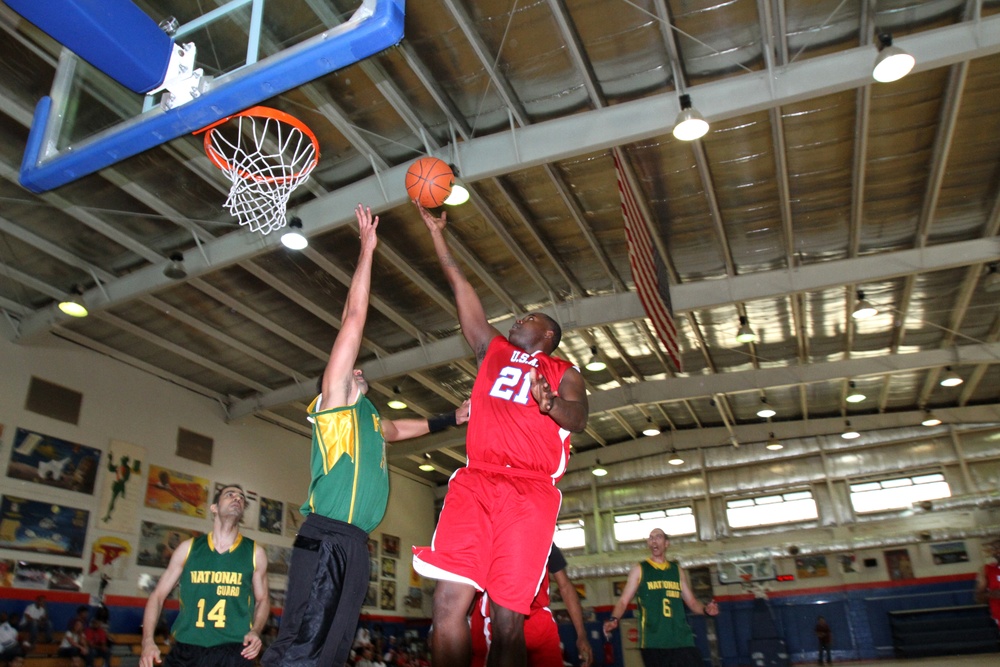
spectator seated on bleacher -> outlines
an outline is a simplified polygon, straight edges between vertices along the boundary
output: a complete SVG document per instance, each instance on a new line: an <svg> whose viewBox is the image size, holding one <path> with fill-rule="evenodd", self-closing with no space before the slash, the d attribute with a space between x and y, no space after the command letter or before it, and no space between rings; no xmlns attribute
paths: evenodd
<svg viewBox="0 0 1000 667"><path fill-rule="evenodd" d="M62 641L58 649L57 655L61 657L82 658L82 665L89 667L93 667L93 656L84 634L84 629L83 622L78 618L74 618L70 627L64 634Z"/></svg>
<svg viewBox="0 0 1000 667"><path fill-rule="evenodd" d="M18 614L12 614L9 618L6 613L0 613L0 661L8 662L15 657L24 655L24 647L20 639L20 634L17 626L19 619Z"/></svg>
<svg viewBox="0 0 1000 667"><path fill-rule="evenodd" d="M95 617L90 622L89 627L84 630L84 635L93 658L103 658L103 665L109 665L111 652L110 641L107 632L99 620Z"/></svg>

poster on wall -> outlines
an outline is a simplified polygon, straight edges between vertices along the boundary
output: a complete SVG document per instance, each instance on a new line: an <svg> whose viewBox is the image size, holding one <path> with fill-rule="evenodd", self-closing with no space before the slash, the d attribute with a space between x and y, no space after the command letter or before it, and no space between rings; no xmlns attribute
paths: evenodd
<svg viewBox="0 0 1000 667"><path fill-rule="evenodd" d="M8 496L4 496L0 508L0 547L18 550L78 557L82 556L89 516L89 511L56 504Z"/></svg>
<svg viewBox="0 0 1000 667"><path fill-rule="evenodd" d="M377 607L378 603L378 586L377 582L370 582L368 586L368 590L363 605L369 607Z"/></svg>
<svg viewBox="0 0 1000 667"><path fill-rule="evenodd" d="M688 570L689 580L692 591L696 598L706 604L714 598L714 593L710 567L702 566L704 567L693 567ZM621 588L624 589L625 582L623 580ZM620 591L615 597L620 597Z"/></svg>
<svg viewBox="0 0 1000 667"><path fill-rule="evenodd" d="M205 479L153 465L149 465L145 502L147 507L200 518L207 516L208 490L209 482Z"/></svg>
<svg viewBox="0 0 1000 667"><path fill-rule="evenodd" d="M809 556L800 556L795 559L796 569L796 575L800 579L823 577L829 576L827 560L825 555L813 555Z"/></svg>
<svg viewBox="0 0 1000 667"><path fill-rule="evenodd" d="M137 565L165 568L177 547L185 540L202 535L201 531L143 521L141 525L139 547L137 554Z"/></svg>
<svg viewBox="0 0 1000 667"><path fill-rule="evenodd" d="M933 563L939 565L968 562L969 559L965 543L961 541L955 541L930 545Z"/></svg>
<svg viewBox="0 0 1000 667"><path fill-rule="evenodd" d="M887 570L891 581L899 581L914 578L912 564L907 549L885 550L884 553Z"/></svg>
<svg viewBox="0 0 1000 667"><path fill-rule="evenodd" d="M409 609L421 609L423 605L422 583L420 575L411 564L408 584L407 594L404 600L404 606Z"/></svg>
<svg viewBox="0 0 1000 667"><path fill-rule="evenodd" d="M257 530L259 521L260 511L260 498L257 492L246 489L244 489L245 504L243 516L241 520L241 526ZM225 482L217 482L213 484L211 496L208 499L208 503L227 486L232 484Z"/></svg>
<svg viewBox="0 0 1000 667"><path fill-rule="evenodd" d="M15 562L10 559L0 559L0 587L12 587L13 585Z"/></svg>
<svg viewBox="0 0 1000 667"><path fill-rule="evenodd" d="M138 523L143 489L142 468L146 455L145 449L131 443L112 439L109 444L109 449L102 461L108 473L101 489L101 499L97 510L102 514L98 526L103 529L124 533L133 533Z"/></svg>
<svg viewBox="0 0 1000 667"><path fill-rule="evenodd" d="M96 574L103 579L112 580L124 578L128 557L133 551L131 543L117 536L107 535L102 535L94 539L91 548L91 557L87 575Z"/></svg>
<svg viewBox="0 0 1000 667"><path fill-rule="evenodd" d="M384 610L396 610L396 582L393 580L384 580L380 582L381 593L380 600L380 608Z"/></svg>
<svg viewBox="0 0 1000 667"><path fill-rule="evenodd" d="M293 536L297 535L298 531L304 520L304 517L300 511L301 503L290 502L286 501L284 504L285 511L284 524L284 534L288 536Z"/></svg>
<svg viewBox="0 0 1000 667"><path fill-rule="evenodd" d="M17 561L14 574L14 586L20 588L41 589L67 591L80 591L83 578L82 568L61 566L23 561Z"/></svg>
<svg viewBox="0 0 1000 667"><path fill-rule="evenodd" d="M617 580L612 583L612 593L614 598L617 599L621 596L627 583L627 580Z"/></svg>
<svg viewBox="0 0 1000 667"><path fill-rule="evenodd" d="M378 580L378 576L380 567L379 560L378 558L370 558L370 562L369 581L374 582Z"/></svg>
<svg viewBox="0 0 1000 667"><path fill-rule="evenodd" d="M268 498L262 496L260 499L259 530L263 532L280 535L283 531L284 507L284 502Z"/></svg>
<svg viewBox="0 0 1000 667"><path fill-rule="evenodd" d="M12 478L93 495L101 453L98 449L18 428L15 433L7 475Z"/></svg>
<svg viewBox="0 0 1000 667"><path fill-rule="evenodd" d="M400 539L399 537L387 534L382 534L382 553L386 556L398 557L400 554Z"/></svg>
<svg viewBox="0 0 1000 667"><path fill-rule="evenodd" d="M384 578L389 578L394 579L396 576L396 559L387 557L383 557L381 560L381 576Z"/></svg>
<svg viewBox="0 0 1000 667"><path fill-rule="evenodd" d="M265 551L268 562L267 571L270 574L288 575L292 554L292 548L288 547L273 545L262 545Z"/></svg>

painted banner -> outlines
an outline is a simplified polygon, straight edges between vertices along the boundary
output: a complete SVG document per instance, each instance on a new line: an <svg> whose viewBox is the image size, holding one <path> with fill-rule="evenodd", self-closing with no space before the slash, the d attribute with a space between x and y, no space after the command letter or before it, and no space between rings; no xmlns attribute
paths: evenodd
<svg viewBox="0 0 1000 667"><path fill-rule="evenodd" d="M111 440L107 454L101 461L108 472L101 488L101 498L99 510L102 514L99 524L99 528L124 533L133 534L138 524L143 482L141 474L143 462L146 456L146 450L136 445L118 440Z"/></svg>
<svg viewBox="0 0 1000 667"><path fill-rule="evenodd" d="M7 475L12 478L93 495L97 471L101 457L101 450L18 428L15 433Z"/></svg>
<svg viewBox="0 0 1000 667"><path fill-rule="evenodd" d="M209 481L205 479L150 464L146 492L145 505L152 508L202 518L207 516L208 494Z"/></svg>
<svg viewBox="0 0 1000 667"><path fill-rule="evenodd" d="M89 511L51 503L8 496L4 496L0 508L0 547L18 550L78 557L82 556L89 518Z"/></svg>
<svg viewBox="0 0 1000 667"><path fill-rule="evenodd" d="M267 498L262 496L260 499L259 530L263 532L280 535L282 533L284 514L284 502Z"/></svg>
<svg viewBox="0 0 1000 667"><path fill-rule="evenodd" d="M202 531L159 524L147 521L142 521L137 559L138 565L166 568L169 563L171 557L176 549L184 540L201 535Z"/></svg>

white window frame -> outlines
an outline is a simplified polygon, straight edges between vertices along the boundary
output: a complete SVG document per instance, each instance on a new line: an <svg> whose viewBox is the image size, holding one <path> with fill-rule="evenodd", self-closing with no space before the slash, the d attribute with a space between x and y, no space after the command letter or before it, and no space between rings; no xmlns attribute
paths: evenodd
<svg viewBox="0 0 1000 667"><path fill-rule="evenodd" d="M817 520L819 516L815 498L810 489L796 489L785 491L776 491L753 496L734 498L726 501L726 515L729 526L735 529L750 528L808 522Z"/></svg>
<svg viewBox="0 0 1000 667"><path fill-rule="evenodd" d="M556 529L553 540L558 547L563 550L569 550L585 548L586 544L585 527L585 522L583 518L575 518L566 520L559 520L556 525Z"/></svg>
<svg viewBox="0 0 1000 667"><path fill-rule="evenodd" d="M908 509L915 503L927 500L935 500L952 496L950 485L941 471L931 471L908 475L888 475L878 479L867 479L847 484L853 511L858 515L864 515Z"/></svg>
<svg viewBox="0 0 1000 667"><path fill-rule="evenodd" d="M653 529L659 528L672 538L678 536L695 535L697 531L697 524L694 514L694 508L690 505L686 505L661 509L636 511L614 515L614 524L613 529L616 543L625 543L645 541Z"/></svg>

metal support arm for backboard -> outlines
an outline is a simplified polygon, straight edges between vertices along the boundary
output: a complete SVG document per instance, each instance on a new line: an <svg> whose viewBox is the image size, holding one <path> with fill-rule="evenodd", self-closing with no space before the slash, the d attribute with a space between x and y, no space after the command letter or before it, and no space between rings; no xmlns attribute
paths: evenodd
<svg viewBox="0 0 1000 667"><path fill-rule="evenodd" d="M52 101L66 88L65 78L57 71L52 95L44 97L37 104L21 167L20 183L32 192L41 193L63 185L178 137L201 129L214 122L375 54L398 43L403 37L405 0L365 0L350 20L281 52L216 78L206 85L203 93L186 103L166 110L157 106L63 149L55 144L63 108Z"/></svg>

